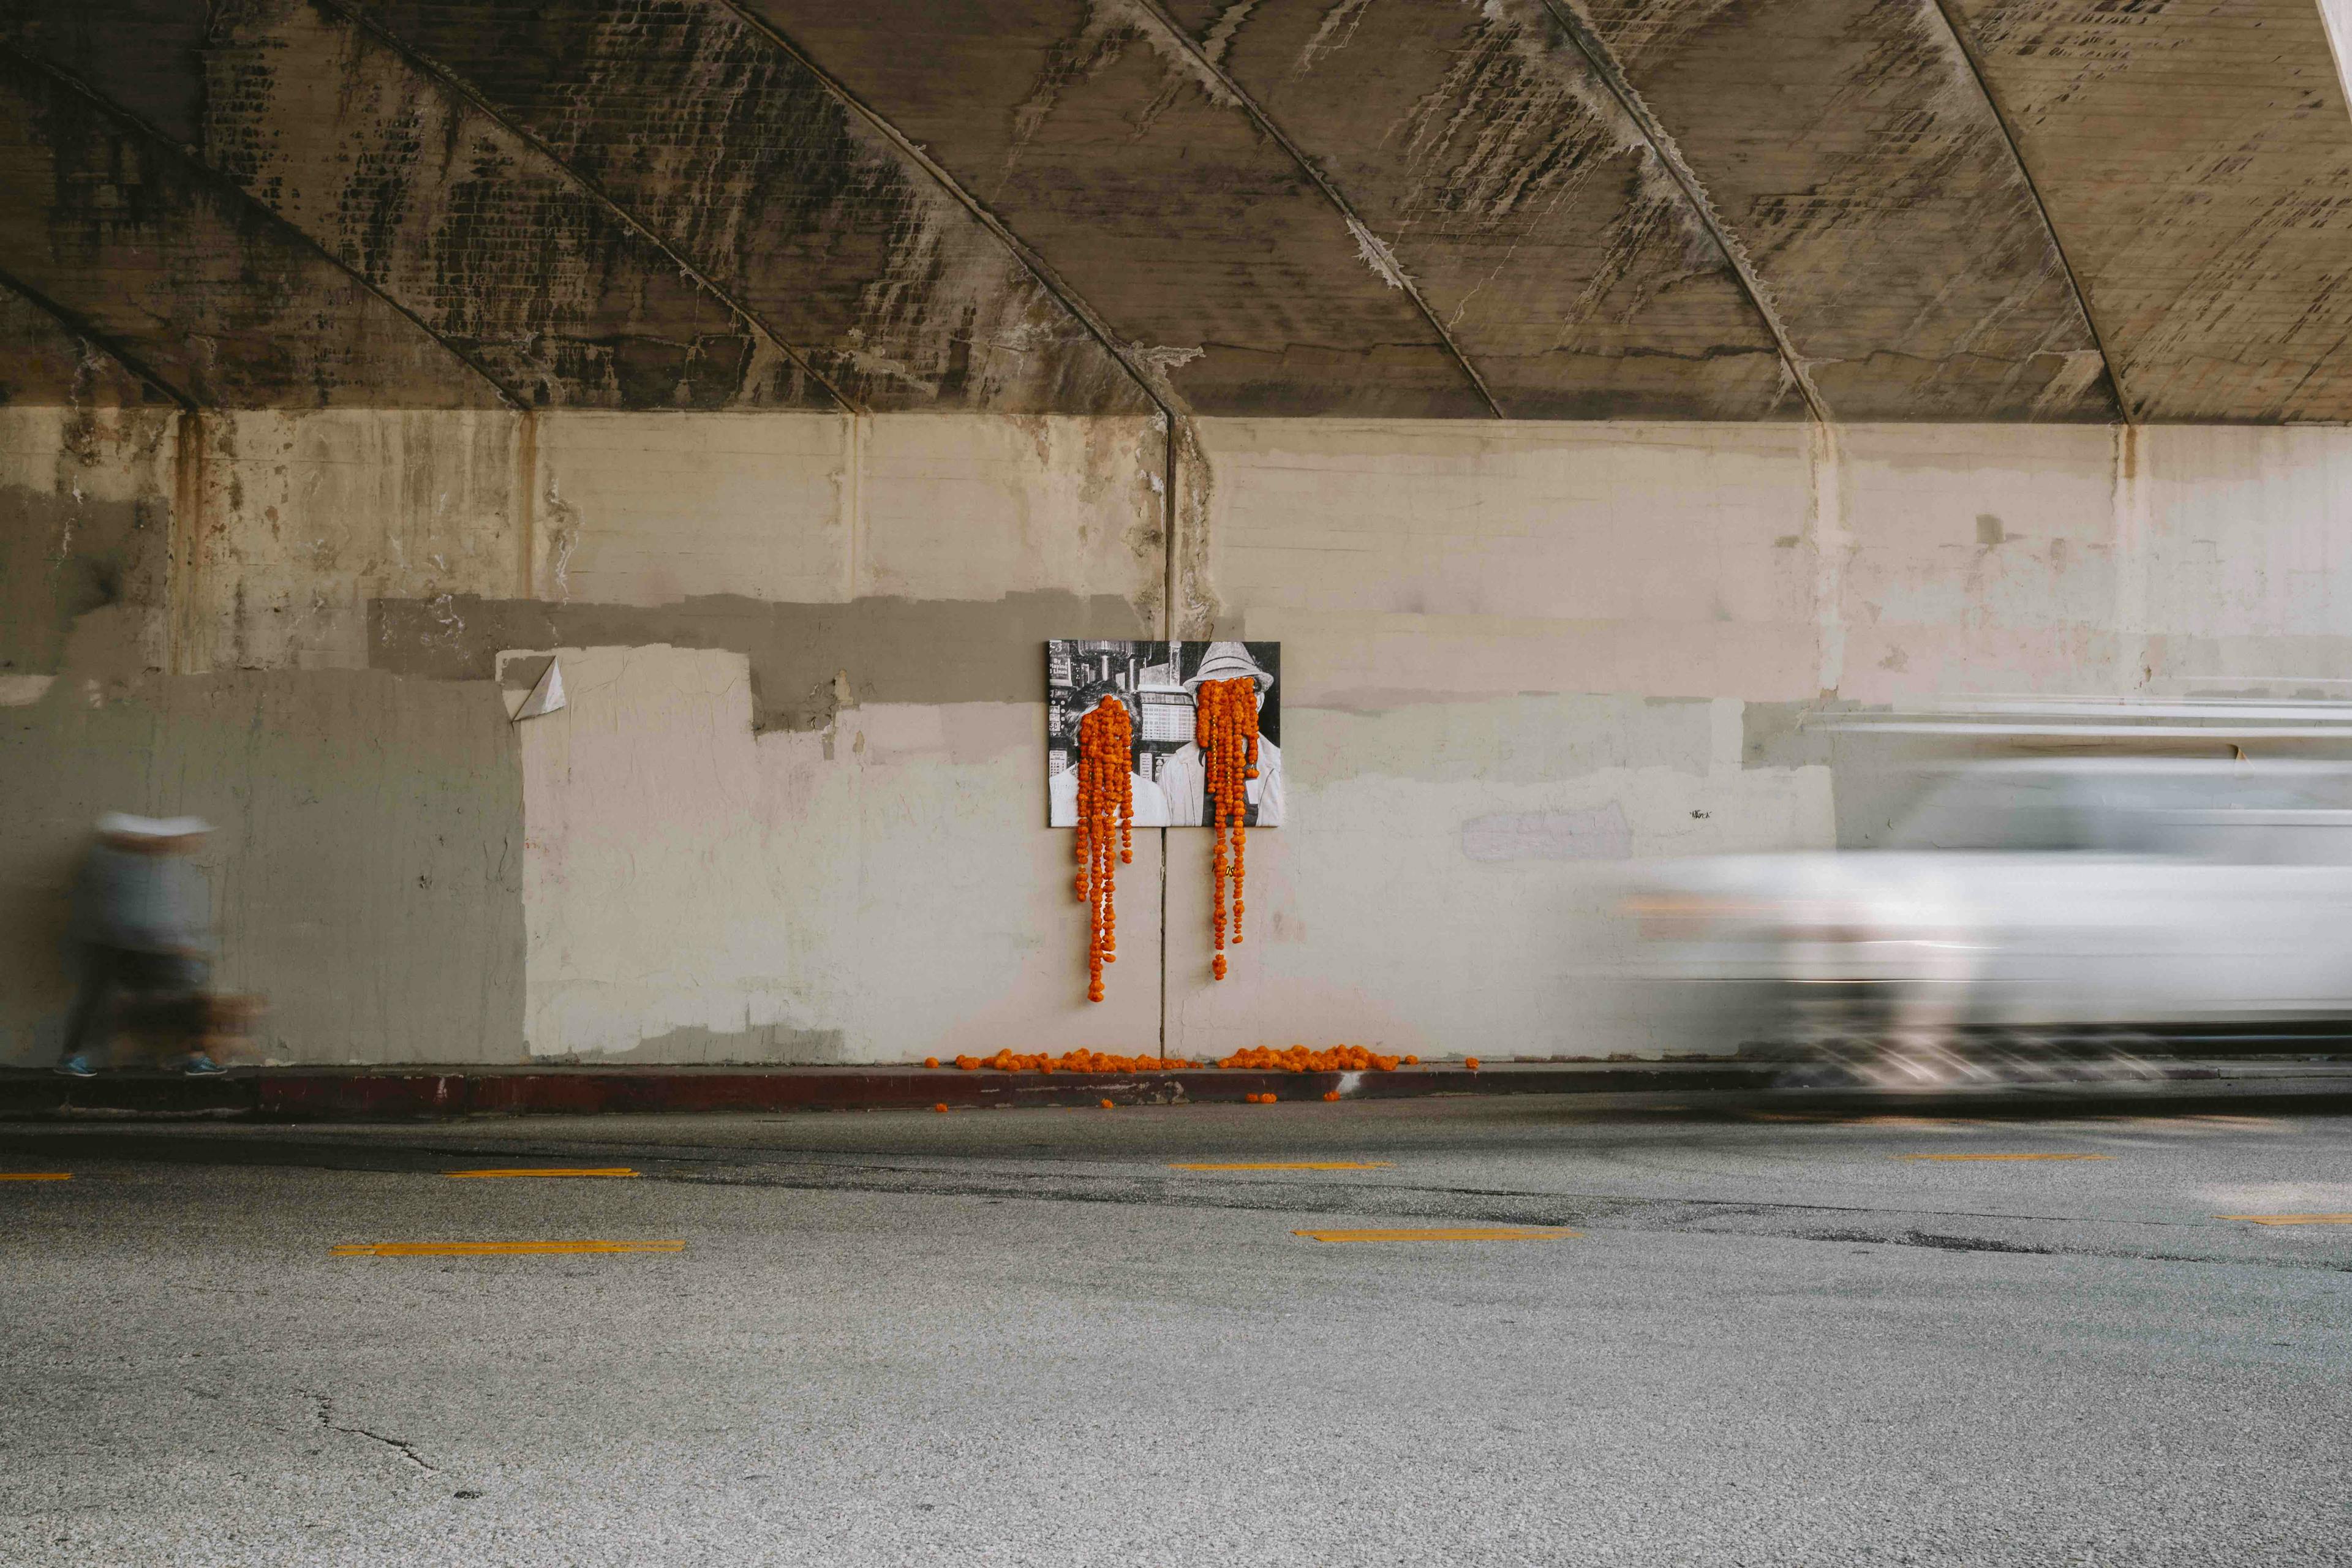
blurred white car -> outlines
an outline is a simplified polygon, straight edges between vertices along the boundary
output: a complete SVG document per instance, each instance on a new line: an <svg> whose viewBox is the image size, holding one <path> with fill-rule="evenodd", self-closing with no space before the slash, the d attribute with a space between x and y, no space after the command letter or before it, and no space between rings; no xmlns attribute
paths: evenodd
<svg viewBox="0 0 2352 1568"><path fill-rule="evenodd" d="M1713 858L1654 863L1638 872L1633 907L1674 977L1717 986L1742 1037L1836 1051L1840 1047L1935 1054L1962 1043L2145 1035L2306 1035L2352 1024L2352 767L2345 764L2081 758L1975 763L1946 773L1899 824L1885 848Z"/></svg>

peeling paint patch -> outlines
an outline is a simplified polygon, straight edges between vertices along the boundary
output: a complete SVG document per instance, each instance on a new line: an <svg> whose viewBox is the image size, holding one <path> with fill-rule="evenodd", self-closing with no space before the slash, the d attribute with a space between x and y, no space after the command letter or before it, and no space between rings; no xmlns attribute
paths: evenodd
<svg viewBox="0 0 2352 1568"><path fill-rule="evenodd" d="M1222 65L1235 33L1261 0L1233 0L1222 11L1202 37L1202 52L1212 63Z"/></svg>
<svg viewBox="0 0 2352 1568"><path fill-rule="evenodd" d="M1391 288L1404 289L1410 287L1411 281L1390 246L1373 234L1354 215L1349 214L1345 221L1357 244L1359 255L1365 264Z"/></svg>
<svg viewBox="0 0 2352 1568"><path fill-rule="evenodd" d="M1293 76L1303 75L1314 68L1318 58L1327 52L1345 48L1351 41L1372 0L1334 0L1326 10L1318 26L1300 52L1292 68Z"/></svg>
<svg viewBox="0 0 2352 1568"><path fill-rule="evenodd" d="M1169 79L1142 117L1148 124L1181 86L1190 86L1213 105L1234 110L1243 107L1213 63L1195 54L1189 42L1171 31L1152 6L1135 0L1086 0L1086 15L1078 28L1055 44L1027 97L1013 110L1012 155L1015 161L1056 110L1068 89L1100 73L1121 59L1130 43L1141 42L1159 57Z"/></svg>
<svg viewBox="0 0 2352 1568"><path fill-rule="evenodd" d="M1206 352L1203 346L1197 344L1184 346L1166 345L1148 346L1139 342L1131 346L1130 352L1137 360L1157 371L1163 372L1179 368L1202 357Z"/></svg>

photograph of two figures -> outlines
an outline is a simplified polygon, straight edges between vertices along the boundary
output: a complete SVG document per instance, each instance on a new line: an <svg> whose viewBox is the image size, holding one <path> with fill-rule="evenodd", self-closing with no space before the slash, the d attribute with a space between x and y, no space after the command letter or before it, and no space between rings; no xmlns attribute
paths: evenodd
<svg viewBox="0 0 2352 1568"><path fill-rule="evenodd" d="M1108 695L1128 708L1132 737L1131 786L1134 826L1214 826L1215 817L1196 733L1199 689L1204 683L1249 679L1255 682L1258 728L1257 776L1247 782L1247 827L1272 827L1284 822L1285 789L1280 722L1280 646L1277 642L1066 640L1047 644L1049 826L1072 828L1077 825L1078 721Z"/></svg>

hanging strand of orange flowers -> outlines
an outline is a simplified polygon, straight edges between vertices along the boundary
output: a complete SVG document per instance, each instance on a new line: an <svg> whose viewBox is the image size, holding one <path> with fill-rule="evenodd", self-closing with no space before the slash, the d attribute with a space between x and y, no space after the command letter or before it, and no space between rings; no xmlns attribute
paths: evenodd
<svg viewBox="0 0 2352 1568"><path fill-rule="evenodd" d="M1213 976L1221 981L1227 974L1228 879L1231 884L1230 923L1233 943L1243 942L1247 800L1245 781L1257 777L1258 722L1255 678L1242 677L1228 680L1202 682L1197 689L1195 742L1202 755L1205 788L1213 806Z"/></svg>
<svg viewBox="0 0 2352 1568"><path fill-rule="evenodd" d="M1132 861L1131 719L1125 704L1108 693L1079 722L1076 857L1084 868L1074 880L1076 895L1089 906L1089 1002L1104 1001L1103 966L1116 962L1115 864Z"/></svg>

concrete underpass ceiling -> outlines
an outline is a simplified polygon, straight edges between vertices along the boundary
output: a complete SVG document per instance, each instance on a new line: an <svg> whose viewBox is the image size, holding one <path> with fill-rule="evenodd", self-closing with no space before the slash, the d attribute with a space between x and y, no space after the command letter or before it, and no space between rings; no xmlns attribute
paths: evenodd
<svg viewBox="0 0 2352 1568"><path fill-rule="evenodd" d="M255 406L769 408L1303 416L2292 422L2352 420L2352 117L2318 0L16 0L0 18L0 399Z"/></svg>

